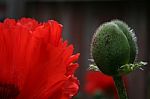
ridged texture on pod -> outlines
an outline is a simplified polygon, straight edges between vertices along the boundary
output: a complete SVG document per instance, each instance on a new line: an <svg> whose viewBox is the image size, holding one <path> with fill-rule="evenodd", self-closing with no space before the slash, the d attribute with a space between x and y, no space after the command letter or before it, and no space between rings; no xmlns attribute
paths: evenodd
<svg viewBox="0 0 150 99"><path fill-rule="evenodd" d="M117 20L113 20L112 22L118 25L118 26L123 32L126 36L128 40L130 47L130 58L129 63L133 63L135 59L138 52L137 43L136 44L137 40L135 34L132 29L129 28L127 24L121 21Z"/></svg>
<svg viewBox="0 0 150 99"><path fill-rule="evenodd" d="M132 63L134 62L137 51L136 43L133 35L129 28L126 24L121 21L117 20L115 20L110 22L105 23L99 27L93 37L92 42L91 48L92 56L96 64L102 72L108 75L114 76L119 74L118 71L119 67L125 64Z"/></svg>

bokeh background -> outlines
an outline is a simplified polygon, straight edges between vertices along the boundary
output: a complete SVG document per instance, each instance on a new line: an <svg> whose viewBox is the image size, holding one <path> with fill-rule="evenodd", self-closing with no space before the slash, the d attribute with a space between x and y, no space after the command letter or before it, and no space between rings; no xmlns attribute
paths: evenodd
<svg viewBox="0 0 150 99"><path fill-rule="evenodd" d="M144 1L118 0L64 0L0 0L0 20L3 21L6 17L12 18L31 17L36 19L40 21L46 21L50 19L56 20L64 25L63 34L64 39L68 39L70 43L73 43L75 47L75 52L80 52L81 56L79 60L80 66L76 74L80 80L81 85L80 91L77 99L88 99L88 97L83 90L84 82L84 76L89 64L88 60L90 57L90 48L91 38L98 26L104 22L109 21L113 19L120 19L126 22L129 26L133 28L138 38L138 43L139 49L138 60L141 60L149 62L150 58L150 49L149 45L150 41L150 33L149 35L150 27L150 10L148 7L148 2ZM144 70L137 70L127 75L128 82L128 86L127 90L129 95L129 99L150 99L150 68L148 65L144 67L143 66Z"/></svg>

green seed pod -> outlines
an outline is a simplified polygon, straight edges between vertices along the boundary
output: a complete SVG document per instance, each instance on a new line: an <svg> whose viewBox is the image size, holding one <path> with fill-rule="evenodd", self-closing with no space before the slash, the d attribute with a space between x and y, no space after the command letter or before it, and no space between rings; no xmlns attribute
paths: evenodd
<svg viewBox="0 0 150 99"><path fill-rule="evenodd" d="M132 35L133 35L132 31L130 31L130 30L126 24L121 21L117 20L116 20L109 22L105 23L99 27L93 37L91 47L92 56L96 64L100 70L104 73L108 75L115 76L115 75L119 75L118 70L121 66L125 64L132 63L134 62L137 50L136 43Z"/></svg>
<svg viewBox="0 0 150 99"><path fill-rule="evenodd" d="M130 47L130 58L129 63L133 63L135 59L138 52L137 43L135 42L137 42L135 34L133 31L134 30L131 30L128 26L128 25L121 21L117 20L113 20L112 22L118 25L118 26L123 32L126 36L128 40Z"/></svg>

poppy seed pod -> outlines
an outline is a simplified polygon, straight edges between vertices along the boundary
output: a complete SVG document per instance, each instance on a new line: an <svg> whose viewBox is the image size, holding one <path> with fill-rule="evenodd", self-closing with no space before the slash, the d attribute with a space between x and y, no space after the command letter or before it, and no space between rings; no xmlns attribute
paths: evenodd
<svg viewBox="0 0 150 99"><path fill-rule="evenodd" d="M119 75L118 69L123 65L131 63L133 63L135 59L137 53L137 49L136 38L134 32L132 32L130 28L123 22L118 20L114 20L110 22L107 22L101 25L97 30L93 37L91 46L91 50L92 56L96 64L100 70L104 73L108 75L115 76L115 75Z"/></svg>

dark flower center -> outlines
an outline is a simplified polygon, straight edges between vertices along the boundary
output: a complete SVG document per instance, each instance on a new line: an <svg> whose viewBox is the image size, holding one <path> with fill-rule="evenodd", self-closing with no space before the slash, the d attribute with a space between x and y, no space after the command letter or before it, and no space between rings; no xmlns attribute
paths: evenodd
<svg viewBox="0 0 150 99"><path fill-rule="evenodd" d="M0 99L15 99L19 94L19 90L17 86L13 84L1 84L0 82Z"/></svg>

